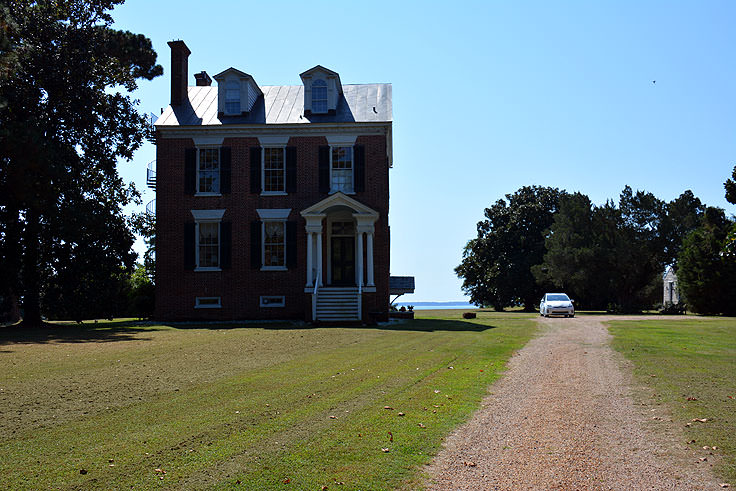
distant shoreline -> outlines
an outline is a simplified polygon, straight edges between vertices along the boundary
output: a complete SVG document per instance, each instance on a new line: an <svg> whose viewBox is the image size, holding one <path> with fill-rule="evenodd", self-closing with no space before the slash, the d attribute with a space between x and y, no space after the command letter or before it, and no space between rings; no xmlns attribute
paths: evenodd
<svg viewBox="0 0 736 491"><path fill-rule="evenodd" d="M416 309L422 310L437 309L460 308L477 308L477 307L467 302L459 301L451 301L447 302L398 302L395 304L397 308L404 307L411 305Z"/></svg>

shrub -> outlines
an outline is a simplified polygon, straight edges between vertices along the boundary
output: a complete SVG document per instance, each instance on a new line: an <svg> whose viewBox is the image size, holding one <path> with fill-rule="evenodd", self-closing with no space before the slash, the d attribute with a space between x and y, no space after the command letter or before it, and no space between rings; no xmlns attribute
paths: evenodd
<svg viewBox="0 0 736 491"><path fill-rule="evenodd" d="M462 314L462 317L465 319L475 319L476 317L476 313L472 312L466 312Z"/></svg>

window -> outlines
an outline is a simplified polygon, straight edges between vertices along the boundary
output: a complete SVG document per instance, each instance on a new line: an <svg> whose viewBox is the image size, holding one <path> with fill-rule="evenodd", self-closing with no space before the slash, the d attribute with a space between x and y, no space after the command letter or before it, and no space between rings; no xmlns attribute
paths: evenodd
<svg viewBox="0 0 736 491"><path fill-rule="evenodd" d="M328 105L327 96L327 83L323 80L315 80L312 84L311 94L312 92L312 112L317 113L326 113Z"/></svg>
<svg viewBox="0 0 736 491"><path fill-rule="evenodd" d="M353 147L344 146L332 147L331 152L331 192L341 191L345 193L351 193L354 191L353 180Z"/></svg>
<svg viewBox="0 0 736 491"><path fill-rule="evenodd" d="M285 147L265 147L262 152L263 156L263 193L285 193L285 161L284 157Z"/></svg>
<svg viewBox="0 0 736 491"><path fill-rule="evenodd" d="M201 222L197 224L197 268L219 268L219 235L220 222Z"/></svg>
<svg viewBox="0 0 736 491"><path fill-rule="evenodd" d="M195 309L217 308L221 308L221 297L195 297Z"/></svg>
<svg viewBox="0 0 736 491"><path fill-rule="evenodd" d="M203 194L208 193L216 194L220 192L220 148L198 148L198 168L197 193Z"/></svg>
<svg viewBox="0 0 736 491"><path fill-rule="evenodd" d="M285 296L260 296L260 307L285 307Z"/></svg>
<svg viewBox="0 0 736 491"><path fill-rule="evenodd" d="M285 221L263 221L263 251L262 264L264 269L286 269L285 254Z"/></svg>
<svg viewBox="0 0 736 491"><path fill-rule="evenodd" d="M225 112L228 114L241 114L240 93L240 85L236 80L232 80L227 82L226 86L225 97Z"/></svg>

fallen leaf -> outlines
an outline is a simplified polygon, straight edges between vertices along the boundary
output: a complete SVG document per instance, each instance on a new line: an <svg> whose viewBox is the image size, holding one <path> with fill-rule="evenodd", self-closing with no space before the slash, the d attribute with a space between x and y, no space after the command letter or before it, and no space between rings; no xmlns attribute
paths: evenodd
<svg viewBox="0 0 736 491"><path fill-rule="evenodd" d="M707 461L707 457L701 457L699 460L702 462L706 462Z"/></svg>
<svg viewBox="0 0 736 491"><path fill-rule="evenodd" d="M387 410L393 410L394 408L390 406L384 406L384 409Z"/></svg>
<svg viewBox="0 0 736 491"><path fill-rule="evenodd" d="M115 464L113 463L108 465L110 466L108 467L115 467Z"/></svg>
<svg viewBox="0 0 736 491"><path fill-rule="evenodd" d="M465 466L471 467L475 467L478 465L474 462L470 462L466 461L464 463Z"/></svg>
<svg viewBox="0 0 736 491"><path fill-rule="evenodd" d="M324 491L328 490L328 486L325 485L320 488L322 490L320 491Z"/></svg>
<svg viewBox="0 0 736 491"><path fill-rule="evenodd" d="M693 421L691 422L700 422L704 423L708 421L708 419L706 418L696 418L691 420Z"/></svg>
<svg viewBox="0 0 736 491"><path fill-rule="evenodd" d="M712 450L716 450L719 448L716 446L712 446L711 448Z"/></svg>
<svg viewBox="0 0 736 491"><path fill-rule="evenodd" d="M448 366L448 369L454 369L454 367L452 366Z"/></svg>
<svg viewBox="0 0 736 491"><path fill-rule="evenodd" d="M79 471L81 475L86 475L88 471L85 469L80 469L80 471Z"/></svg>
<svg viewBox="0 0 736 491"><path fill-rule="evenodd" d="M329 418L332 419L337 419L337 417L333 415L330 415Z"/></svg>
<svg viewBox="0 0 736 491"><path fill-rule="evenodd" d="M696 401L699 400L695 397L687 397L687 400L690 401Z"/></svg>
<svg viewBox="0 0 736 491"><path fill-rule="evenodd" d="M402 412L400 412L399 411L398 416L403 416L406 414Z"/></svg>
<svg viewBox="0 0 736 491"><path fill-rule="evenodd" d="M655 378L658 376L654 374L650 374L650 377Z"/></svg>
<svg viewBox="0 0 736 491"><path fill-rule="evenodd" d="M434 394L435 392L436 394L441 392L439 391L441 390L434 390Z"/></svg>
<svg viewBox="0 0 736 491"><path fill-rule="evenodd" d="M421 428L426 428L426 426L422 423L418 423L418 426Z"/></svg>
<svg viewBox="0 0 736 491"><path fill-rule="evenodd" d="M112 463L113 461L114 463L114 459L112 458L111 458L107 460L109 461L108 462Z"/></svg>
<svg viewBox="0 0 736 491"><path fill-rule="evenodd" d="M484 370L482 369L479 370L480 372L484 372Z"/></svg>
<svg viewBox="0 0 736 491"><path fill-rule="evenodd" d="M387 448L381 448L381 449L384 453L388 453L389 451L389 449Z"/></svg>
<svg viewBox="0 0 736 491"><path fill-rule="evenodd" d="M433 405L433 407L437 408L441 407L438 405Z"/></svg>
<svg viewBox="0 0 736 491"><path fill-rule="evenodd" d="M708 450L711 448L707 446L703 446L703 448L702 446L703 450Z"/></svg>
<svg viewBox="0 0 736 491"><path fill-rule="evenodd" d="M390 442L393 442L393 436L391 431L388 431L389 439Z"/></svg>
<svg viewBox="0 0 736 491"><path fill-rule="evenodd" d="M289 484L291 482L290 477L289 479L288 477L284 479L283 482L285 484Z"/></svg>
<svg viewBox="0 0 736 491"><path fill-rule="evenodd" d="M721 483L720 486L722 488L730 488L730 484L728 483Z"/></svg>

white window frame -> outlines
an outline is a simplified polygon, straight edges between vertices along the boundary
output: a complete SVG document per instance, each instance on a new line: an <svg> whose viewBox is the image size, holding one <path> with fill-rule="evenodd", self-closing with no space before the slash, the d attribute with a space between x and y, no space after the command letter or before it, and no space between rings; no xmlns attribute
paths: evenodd
<svg viewBox="0 0 736 491"><path fill-rule="evenodd" d="M262 190L261 195L266 196L280 196L287 195L286 188L286 144L282 145L262 145L261 150L261 183ZM283 185L281 190L273 191L266 191L265 168L265 155L267 149L281 149L283 158Z"/></svg>
<svg viewBox="0 0 736 491"><path fill-rule="evenodd" d="M229 115L240 115L242 111L242 82L234 78L230 78L225 81L224 114ZM238 98L237 97L238 111L228 111L228 102L234 103L235 101L232 99L228 99L228 94L231 90L235 90L230 87L233 83L237 86L237 90Z"/></svg>
<svg viewBox="0 0 736 491"><path fill-rule="evenodd" d="M311 102L310 106L313 113L318 114L324 114L328 113L329 109L329 85L326 80L320 79L314 79L311 84ZM316 99L314 95L315 93L315 87L324 88L324 99ZM315 110L315 101L321 101L324 100L324 110Z"/></svg>
<svg viewBox="0 0 736 491"><path fill-rule="evenodd" d="M287 269L286 263L287 251L286 224L286 219L266 219L261 221L261 265L262 263L261 271L286 271ZM281 223L283 228L283 248L284 252L283 257L283 265L274 266L272 265L266 265L266 252L265 248L266 244L266 223Z"/></svg>
<svg viewBox="0 0 736 491"><path fill-rule="evenodd" d="M222 196L221 191L222 182L221 181L222 175L221 146L217 145L201 145L196 147L196 189L195 196ZM217 156L218 166L217 170L218 176L217 183L218 181L218 190L210 192L204 191L200 191L200 150L217 150Z"/></svg>
<svg viewBox="0 0 736 491"><path fill-rule="evenodd" d="M285 296L273 295L262 295L260 297L259 304L261 308L285 308ZM272 302L266 299L280 299L280 303L279 301Z"/></svg>
<svg viewBox="0 0 736 491"><path fill-rule="evenodd" d="M222 271L221 267L222 253L221 223L225 211L224 209L221 210L190 210L195 220L195 272L210 271ZM218 232L217 236L218 246L218 265L214 266L200 267L199 253L200 245L200 232L199 227L201 223L216 223Z"/></svg>
<svg viewBox="0 0 736 491"><path fill-rule="evenodd" d="M218 297L196 297L195 302L194 309L218 309L222 308L221 297L217 296ZM208 303L202 304L201 301L207 301L210 300L216 300L218 303Z"/></svg>
<svg viewBox="0 0 736 491"><path fill-rule="evenodd" d="M330 183L330 194L333 194L337 192L342 192L347 195L355 195L355 145L335 144L330 146L330 177L329 175ZM338 148L350 148L352 156L351 157L351 189L348 191L340 190L333 188L333 171L336 169L333 169L333 150Z"/></svg>

